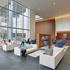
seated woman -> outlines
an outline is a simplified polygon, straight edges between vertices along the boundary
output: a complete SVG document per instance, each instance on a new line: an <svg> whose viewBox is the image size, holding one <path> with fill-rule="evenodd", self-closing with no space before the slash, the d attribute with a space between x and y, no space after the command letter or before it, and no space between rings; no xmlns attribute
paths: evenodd
<svg viewBox="0 0 70 70"><path fill-rule="evenodd" d="M3 40L3 45L7 45L7 41L5 40Z"/></svg>
<svg viewBox="0 0 70 70"><path fill-rule="evenodd" d="M45 52L45 54L52 56L53 54L53 48L51 47L51 43L48 43L50 44L46 47Z"/></svg>
<svg viewBox="0 0 70 70"><path fill-rule="evenodd" d="M7 45L11 45L12 43L10 39L9 39L7 43Z"/></svg>

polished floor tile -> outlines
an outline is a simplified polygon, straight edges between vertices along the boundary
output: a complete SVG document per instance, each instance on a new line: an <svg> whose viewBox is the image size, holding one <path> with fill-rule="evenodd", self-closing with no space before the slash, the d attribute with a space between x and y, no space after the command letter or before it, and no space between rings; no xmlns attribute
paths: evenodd
<svg viewBox="0 0 70 70"><path fill-rule="evenodd" d="M0 70L53 70L49 68L41 65L39 65L39 57L35 58L29 56L23 57L19 57L14 55L13 52L4 52L0 47ZM70 68L70 55L69 57L70 53L70 49L69 48L67 52L66 52L64 57L56 69L57 70L69 70Z"/></svg>

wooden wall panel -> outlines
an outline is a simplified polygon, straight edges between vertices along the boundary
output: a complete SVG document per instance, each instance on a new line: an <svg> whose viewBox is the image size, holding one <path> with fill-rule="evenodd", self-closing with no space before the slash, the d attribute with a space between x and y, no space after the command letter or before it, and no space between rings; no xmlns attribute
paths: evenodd
<svg viewBox="0 0 70 70"><path fill-rule="evenodd" d="M37 35L37 33L46 34L50 34L52 39L55 39L55 19L46 20L48 19L44 20L43 22L43 20L41 21L37 21L36 24L36 31L35 29L36 33Z"/></svg>

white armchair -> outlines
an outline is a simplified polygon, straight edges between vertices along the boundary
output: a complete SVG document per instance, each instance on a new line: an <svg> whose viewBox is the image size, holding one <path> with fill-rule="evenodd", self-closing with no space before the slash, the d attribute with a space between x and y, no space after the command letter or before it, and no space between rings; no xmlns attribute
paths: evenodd
<svg viewBox="0 0 70 70"><path fill-rule="evenodd" d="M6 44L2 45L3 50L6 51L11 51L15 48L11 45L4 45Z"/></svg>
<svg viewBox="0 0 70 70"><path fill-rule="evenodd" d="M26 54L27 54L34 51L38 49L36 44L26 44ZM21 48L17 47L14 47L14 54L18 56L21 56Z"/></svg>
<svg viewBox="0 0 70 70"><path fill-rule="evenodd" d="M14 54L18 56L21 56L21 48L17 47L14 47Z"/></svg>
<svg viewBox="0 0 70 70"><path fill-rule="evenodd" d="M53 56L50 56L46 54L41 54L39 59L39 63L42 65L46 66L50 68L55 69L58 64L64 55L64 48L53 48Z"/></svg>

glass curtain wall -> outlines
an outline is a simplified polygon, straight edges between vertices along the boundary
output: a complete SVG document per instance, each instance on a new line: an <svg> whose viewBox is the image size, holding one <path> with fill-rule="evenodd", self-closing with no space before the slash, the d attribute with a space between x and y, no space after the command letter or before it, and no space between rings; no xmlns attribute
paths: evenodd
<svg viewBox="0 0 70 70"><path fill-rule="evenodd" d="M30 37L30 26L29 28L30 24L30 9L26 8L25 7L14 0L9 0L8 3L7 7L8 6L7 8L4 7L0 7L0 38L5 39L19 40L22 41L20 40L26 39Z"/></svg>

